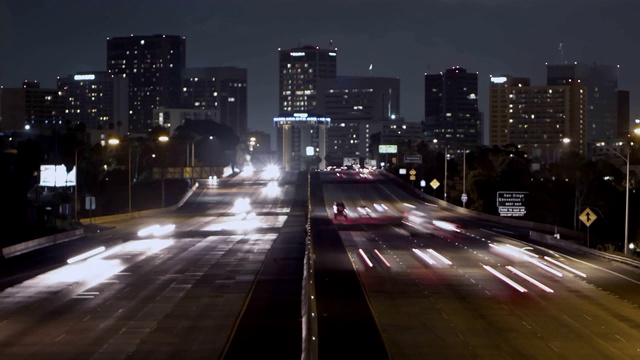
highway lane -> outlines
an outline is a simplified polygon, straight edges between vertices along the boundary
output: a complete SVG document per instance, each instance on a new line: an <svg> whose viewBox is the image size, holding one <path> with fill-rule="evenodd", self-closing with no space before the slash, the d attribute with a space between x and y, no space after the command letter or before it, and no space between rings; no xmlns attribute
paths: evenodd
<svg viewBox="0 0 640 360"><path fill-rule="evenodd" d="M129 359L222 358L226 351L234 359L233 344L235 334L251 342L256 336L241 331L247 326L258 324L261 329L277 328L293 334L268 347L260 341L252 351L275 355L300 356L300 296L302 260L304 249L304 207L306 186L297 182L296 174L287 174L279 180L280 192L273 196L262 191L269 183L257 174L213 181L204 180L185 204L178 211L148 218L144 217L103 224L115 228L88 236L86 240L107 250L89 259L30 273L31 277L16 282L14 273L0 294L0 359ZM265 314L244 321L241 315L255 307L255 301L268 311L274 304L263 305L270 298L296 303L275 314L287 316L280 321L266 320ZM137 231L152 224L175 224L175 231L165 236L139 237ZM234 200L240 197L250 198L251 208L234 210ZM274 286L269 277L280 278L279 286ZM279 276L283 272L296 274L292 276ZM287 292L274 294L279 289Z"/></svg>
<svg viewBox="0 0 640 360"><path fill-rule="evenodd" d="M348 204L384 203L397 214L414 211L424 213L414 221L431 224L421 232L414 228L381 222L361 221L357 218L346 222L336 221L340 236L361 282L390 356L394 358L568 358L636 358L640 350L640 328L637 293L639 282L637 269L582 254L567 256L523 243L486 229L468 219L454 231L434 226L434 219L456 223L456 216L412 199L388 183L371 179L369 183L346 181L337 184L330 174L323 174L326 212L331 211L328 205L334 201L343 201Z"/></svg>

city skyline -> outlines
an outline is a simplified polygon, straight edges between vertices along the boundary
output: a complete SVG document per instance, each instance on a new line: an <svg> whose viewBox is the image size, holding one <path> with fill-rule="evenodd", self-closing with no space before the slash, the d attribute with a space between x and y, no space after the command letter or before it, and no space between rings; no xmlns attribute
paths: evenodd
<svg viewBox="0 0 640 360"><path fill-rule="evenodd" d="M411 0L389 1L276 1L269 3L246 1L222 1L212 5L193 1L122 2L34 1L27 4L17 1L0 2L0 47L3 60L0 64L0 86L19 87L24 80L38 80L45 88L55 88L56 78L83 71L106 71L106 38L119 36L164 34L185 36L187 50L186 67L234 66L248 69L249 128L273 133L272 119L278 113L278 48L290 48L309 44L328 48L330 43L338 49L338 75L397 77L401 80L401 114L407 121L416 122L423 120L424 106L424 73L438 73L456 65L478 73L480 110L487 122L489 75L511 75L531 78L533 84L545 84L546 63L576 62L620 65L619 89L630 91L630 116L634 119L640 112L640 68L635 66L640 50L634 47L640 36L634 29L633 17L640 5L633 1L522 0L509 2L497 0L482 2L469 0L420 2ZM32 24L51 22L51 31L42 32L42 27ZM295 16L302 11L312 16Z"/></svg>

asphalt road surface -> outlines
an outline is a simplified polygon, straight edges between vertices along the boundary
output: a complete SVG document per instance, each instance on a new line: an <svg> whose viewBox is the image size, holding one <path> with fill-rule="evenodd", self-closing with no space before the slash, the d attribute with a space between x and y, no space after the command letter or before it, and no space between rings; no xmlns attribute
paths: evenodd
<svg viewBox="0 0 640 360"><path fill-rule="evenodd" d="M640 272L638 268L577 251L544 248L522 236L528 232L450 213L411 194L379 174L350 171L339 175L333 172L311 173L311 237L313 249L317 333L313 333L319 359L634 359L640 357ZM0 359L300 359L303 348L301 306L307 201L306 174L286 174L273 183L256 172L218 180L204 180L181 209L151 217L137 217L91 227L95 231L82 239L2 261L0 268ZM176 225L169 234L139 236L138 231L153 225ZM67 265L66 259L103 245L103 252ZM333 217L333 202L345 202L348 218Z"/></svg>

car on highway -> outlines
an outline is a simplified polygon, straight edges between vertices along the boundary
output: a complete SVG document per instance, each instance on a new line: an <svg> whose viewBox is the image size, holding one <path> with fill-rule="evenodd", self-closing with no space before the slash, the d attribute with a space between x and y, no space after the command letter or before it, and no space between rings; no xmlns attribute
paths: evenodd
<svg viewBox="0 0 640 360"><path fill-rule="evenodd" d="M334 214L334 219L336 219L340 216L344 217L345 221L348 217L348 212L346 207L344 203L342 202L334 202L333 206Z"/></svg>

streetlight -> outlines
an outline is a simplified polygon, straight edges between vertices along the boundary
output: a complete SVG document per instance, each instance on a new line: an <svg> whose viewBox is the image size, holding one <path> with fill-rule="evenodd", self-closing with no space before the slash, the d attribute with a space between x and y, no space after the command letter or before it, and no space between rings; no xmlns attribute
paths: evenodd
<svg viewBox="0 0 640 360"><path fill-rule="evenodd" d="M466 148L463 148L463 193L464 199L462 199L463 204L463 208L466 208L467 195L466 194L466 152L467 152Z"/></svg>
<svg viewBox="0 0 640 360"><path fill-rule="evenodd" d="M444 200L446 203L447 199L447 173L448 153L448 145L446 145L445 148L445 152L444 161L445 159L444 168L445 168L444 173Z"/></svg>
<svg viewBox="0 0 640 360"><path fill-rule="evenodd" d="M79 175L78 166L78 151L90 145L92 143L87 143L75 149L75 177L76 175L74 190L74 218L77 223L78 221L78 173Z"/></svg>
<svg viewBox="0 0 640 360"><path fill-rule="evenodd" d="M624 242L624 255L626 256L628 252L628 234L629 212L629 183L630 163L631 143L627 142L627 156L625 157L616 151L608 147L612 152L621 158L626 161L626 182L625 205L625 219ZM636 128L632 131L636 134L640 134L640 128Z"/></svg>
<svg viewBox="0 0 640 360"><path fill-rule="evenodd" d="M448 152L449 144L445 145L444 164L444 200L446 203L447 193L447 172L448 160L449 156ZM464 146L462 147L463 151L463 197L467 196L466 195L466 154L467 150ZM466 200L463 200L463 208L466 208ZM438 142L437 138L432 140L434 144Z"/></svg>
<svg viewBox="0 0 640 360"><path fill-rule="evenodd" d="M447 185L447 171L448 149L448 145L445 145L444 164L444 194L443 198L446 203ZM438 139L433 139L433 143L437 145Z"/></svg>
<svg viewBox="0 0 640 360"><path fill-rule="evenodd" d="M165 206L165 168L163 165L161 168L161 178L162 176L161 182L162 202L162 208L166 207ZM157 138L161 142L167 142L169 139L169 137L165 135L162 135Z"/></svg>
<svg viewBox="0 0 640 360"><path fill-rule="evenodd" d="M132 212L132 206L131 179L131 145L129 142L128 147L128 182L128 211L130 215ZM120 140L116 138L112 138L107 141L111 145L118 145L120 142Z"/></svg>

